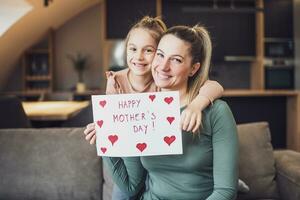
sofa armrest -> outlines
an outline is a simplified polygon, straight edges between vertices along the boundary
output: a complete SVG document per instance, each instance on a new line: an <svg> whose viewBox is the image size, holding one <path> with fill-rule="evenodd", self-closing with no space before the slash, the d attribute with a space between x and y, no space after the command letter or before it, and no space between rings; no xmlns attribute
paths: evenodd
<svg viewBox="0 0 300 200"><path fill-rule="evenodd" d="M291 200L300 199L300 152L297 152L289 150L275 150L274 153L276 165L277 181L278 187L280 194L280 196L285 198L287 200Z"/></svg>

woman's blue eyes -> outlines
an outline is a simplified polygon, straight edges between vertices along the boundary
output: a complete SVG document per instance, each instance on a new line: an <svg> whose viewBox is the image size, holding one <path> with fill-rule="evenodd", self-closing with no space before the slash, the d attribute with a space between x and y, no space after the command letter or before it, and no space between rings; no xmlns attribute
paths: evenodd
<svg viewBox="0 0 300 200"><path fill-rule="evenodd" d="M173 59L171 56L170 61L177 64L183 63L182 62L182 60L178 58L173 57ZM157 54L156 52L157 57L162 58L164 58L164 55L163 54L158 52Z"/></svg>
<svg viewBox="0 0 300 200"><path fill-rule="evenodd" d="M182 61L180 59L176 58L172 58L171 61L173 61L177 63L182 63Z"/></svg>

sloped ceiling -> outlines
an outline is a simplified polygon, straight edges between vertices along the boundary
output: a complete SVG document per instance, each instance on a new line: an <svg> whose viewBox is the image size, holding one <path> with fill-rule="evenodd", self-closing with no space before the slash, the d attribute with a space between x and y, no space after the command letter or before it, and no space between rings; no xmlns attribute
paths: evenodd
<svg viewBox="0 0 300 200"><path fill-rule="evenodd" d="M22 18L9 29L0 39L0 91L3 90L9 74L13 72L15 66L18 60L24 51L35 43L51 28L56 29L62 25L67 21L76 15L93 6L97 4L102 2L102 0L52 0L47 8L43 6L44 0L26 0L35 8Z"/></svg>

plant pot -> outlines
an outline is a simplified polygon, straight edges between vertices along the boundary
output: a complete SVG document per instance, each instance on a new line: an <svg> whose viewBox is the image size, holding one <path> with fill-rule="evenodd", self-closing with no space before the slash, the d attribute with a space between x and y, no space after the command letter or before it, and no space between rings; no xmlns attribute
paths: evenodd
<svg viewBox="0 0 300 200"><path fill-rule="evenodd" d="M85 83L81 82L78 82L76 85L76 91L78 92L82 92L86 91L86 87Z"/></svg>

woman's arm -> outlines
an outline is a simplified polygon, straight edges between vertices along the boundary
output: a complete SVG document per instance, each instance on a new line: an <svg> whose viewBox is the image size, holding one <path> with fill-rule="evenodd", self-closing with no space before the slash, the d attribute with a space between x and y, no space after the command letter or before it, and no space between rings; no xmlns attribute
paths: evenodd
<svg viewBox="0 0 300 200"><path fill-rule="evenodd" d="M121 191L127 194L131 197L136 195L141 189L144 186L146 178L146 171L142 165L139 157L122 158L110 157L102 157L103 160L107 169L110 173L113 179L115 184L118 186Z"/></svg>
<svg viewBox="0 0 300 200"><path fill-rule="evenodd" d="M208 105L212 104L214 100L221 97L223 93L224 90L222 86L216 81L207 80L204 84L200 89L199 93L196 98L192 101L182 113L181 115L182 129L186 131L190 131L195 132L198 130L201 123L202 113L201 113Z"/></svg>
<svg viewBox="0 0 300 200"><path fill-rule="evenodd" d="M220 102L214 104L210 117L212 129L213 155L213 168L214 186L213 193L206 200L231 200L235 198L237 192L238 176L238 145L237 130L235 121L231 111L227 104L222 101L218 101Z"/></svg>

